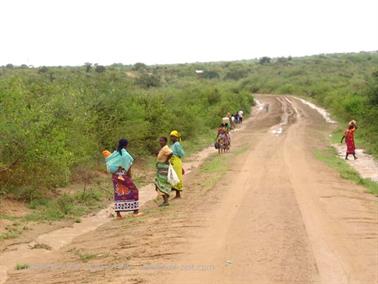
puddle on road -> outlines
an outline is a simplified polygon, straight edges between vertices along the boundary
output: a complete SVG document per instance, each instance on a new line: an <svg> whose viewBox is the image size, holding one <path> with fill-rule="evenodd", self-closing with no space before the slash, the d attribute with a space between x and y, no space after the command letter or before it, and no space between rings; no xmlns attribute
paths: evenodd
<svg viewBox="0 0 378 284"><path fill-rule="evenodd" d="M329 123L335 124L337 122L330 118L330 114L324 109L320 107L316 106L316 105L301 98L295 97L293 97L301 101L302 103L307 105L318 112L325 120Z"/></svg>
<svg viewBox="0 0 378 284"><path fill-rule="evenodd" d="M370 155L365 153L363 149L356 149L356 155L359 159L355 160L350 155L349 160L345 161L351 166L359 173L361 177L373 180L373 181L378 182L378 162ZM345 159L346 147L346 145L338 144L334 144L332 145L337 151L338 155L341 159Z"/></svg>

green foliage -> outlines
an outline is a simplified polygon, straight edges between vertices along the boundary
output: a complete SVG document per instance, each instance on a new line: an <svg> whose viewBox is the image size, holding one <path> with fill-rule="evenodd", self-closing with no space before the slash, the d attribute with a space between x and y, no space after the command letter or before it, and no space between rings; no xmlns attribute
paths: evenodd
<svg viewBox="0 0 378 284"><path fill-rule="evenodd" d="M267 64L271 62L271 58L267 57L263 57L259 59L259 64ZM282 62L282 60L280 57L279 61Z"/></svg>
<svg viewBox="0 0 378 284"><path fill-rule="evenodd" d="M149 73L147 73L143 72L136 80L136 82L140 87L145 88L149 88L156 87L160 86L160 78L156 75Z"/></svg>
<svg viewBox="0 0 378 284"><path fill-rule="evenodd" d="M78 192L70 195L66 194L62 194L62 195L53 199L47 199L43 198L37 199L32 200L29 205L29 208L34 209L32 213L22 218L26 221L37 221L48 220L46 221L59 220L68 217L74 218L79 217L88 212L101 206L101 204L103 197L103 193L95 189L90 189L92 190Z"/></svg>
<svg viewBox="0 0 378 284"><path fill-rule="evenodd" d="M203 80L196 77L195 68L186 66L178 69L186 75L178 80L176 67L149 67L140 64L135 66L112 65L104 72L91 72L93 64L87 63L82 67L49 67L46 72L40 72L40 69L0 68L0 194L31 201L31 206L41 207L32 200L41 200L53 188L64 186L70 182L73 174L80 169L89 168L98 161L104 162L99 151L105 149L114 150L118 140L124 136L130 140L130 152L136 157L149 155L154 152L158 146L158 136L167 136L170 130L177 129L182 133L184 141L193 141L219 124L220 118L228 111L236 112L239 108L248 112L253 100L247 91L240 90L235 82L223 82L217 79ZM76 208L70 204L80 201L65 196L57 200L53 210L47 214L52 219L58 219L65 215L72 215ZM135 78L128 77L127 72L135 73Z"/></svg>
<svg viewBox="0 0 378 284"><path fill-rule="evenodd" d="M208 79L216 79L220 78L220 76L218 72L214 71L204 71L203 75L202 76L203 78Z"/></svg>
<svg viewBox="0 0 378 284"><path fill-rule="evenodd" d="M98 74L99 73L105 72L106 68L104 66L100 65L96 65L95 70Z"/></svg>
<svg viewBox="0 0 378 284"><path fill-rule="evenodd" d="M31 266L28 264L16 264L16 270L24 270L29 268Z"/></svg>

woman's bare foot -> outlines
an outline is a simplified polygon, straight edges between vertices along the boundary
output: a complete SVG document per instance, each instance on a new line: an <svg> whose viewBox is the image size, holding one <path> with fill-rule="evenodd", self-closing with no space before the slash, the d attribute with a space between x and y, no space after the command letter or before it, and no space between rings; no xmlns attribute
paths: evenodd
<svg viewBox="0 0 378 284"><path fill-rule="evenodd" d="M116 212L117 215L116 216L118 220L123 219L122 214L121 216L120 212Z"/></svg>

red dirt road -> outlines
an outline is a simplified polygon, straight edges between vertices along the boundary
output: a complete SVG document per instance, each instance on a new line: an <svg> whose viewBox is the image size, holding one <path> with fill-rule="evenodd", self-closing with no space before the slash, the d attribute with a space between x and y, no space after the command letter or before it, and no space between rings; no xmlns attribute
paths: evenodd
<svg viewBox="0 0 378 284"><path fill-rule="evenodd" d="M145 217L138 220L133 219L105 224L94 231L74 239L72 243L58 250L46 258L31 260L31 264L68 264L84 262L85 266L75 269L59 268L39 270L10 271L7 283L128 283L211 284L215 283L256 284L303 284L312 283L335 284L378 284L378 211L377 198L369 194L361 187L341 178L339 174L315 158L314 153L315 149L326 146L330 127L317 112L292 97L259 96L258 100L270 108L256 108L252 120L248 121L244 129L233 134L231 153L224 154L228 167L215 184L210 183L215 174L195 169L187 176L183 200L173 201L169 208L157 209L154 201L145 206ZM96 265L103 265L103 269L87 269ZM123 270L113 265L128 264ZM84 255L94 255L86 260ZM205 189L209 183L212 189Z"/></svg>

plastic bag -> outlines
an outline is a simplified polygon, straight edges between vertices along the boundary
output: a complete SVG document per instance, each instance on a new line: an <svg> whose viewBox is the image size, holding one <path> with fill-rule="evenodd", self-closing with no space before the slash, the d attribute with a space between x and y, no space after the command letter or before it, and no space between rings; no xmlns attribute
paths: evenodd
<svg viewBox="0 0 378 284"><path fill-rule="evenodd" d="M173 186L177 185L180 181L172 165L170 164L169 163L168 174L167 178L169 183Z"/></svg>

